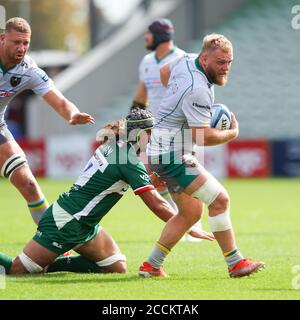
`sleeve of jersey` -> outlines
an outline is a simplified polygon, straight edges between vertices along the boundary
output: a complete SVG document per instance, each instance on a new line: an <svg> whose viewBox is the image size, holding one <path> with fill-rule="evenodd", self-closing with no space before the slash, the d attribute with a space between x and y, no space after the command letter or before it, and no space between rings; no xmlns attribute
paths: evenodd
<svg viewBox="0 0 300 320"><path fill-rule="evenodd" d="M208 92L202 92L198 88L198 92L192 92L187 95L183 100L182 109L186 117L189 127L210 127L211 119L211 105L210 98Z"/></svg>
<svg viewBox="0 0 300 320"><path fill-rule="evenodd" d="M52 80L50 79L45 71L37 67L33 70L32 75L32 79L31 81L32 87L31 89L37 94L42 96L44 95L54 88L54 85Z"/></svg>
<svg viewBox="0 0 300 320"><path fill-rule="evenodd" d="M135 164L131 164L130 162L125 165L122 165L121 168L122 173L125 177L126 181L129 183L135 194L135 195L139 195L144 192L151 190L154 190L155 188L152 184L151 180L143 164L140 161Z"/></svg>

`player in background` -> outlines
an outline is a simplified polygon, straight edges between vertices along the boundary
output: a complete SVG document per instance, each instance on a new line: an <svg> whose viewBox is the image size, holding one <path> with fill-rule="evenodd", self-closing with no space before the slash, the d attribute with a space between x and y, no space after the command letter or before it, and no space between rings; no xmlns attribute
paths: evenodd
<svg viewBox="0 0 300 320"><path fill-rule="evenodd" d="M22 253L14 259L0 252L0 263L5 269L7 274L18 274L63 271L103 273L110 272L124 273L127 269L126 264L126 258L121 252L118 246L112 238L98 223L122 197L130 185L135 194L140 196L146 205L162 220L166 221L176 214L172 207L156 191L144 166L136 155L142 143L148 143L148 132L153 126L154 120L150 111L138 109L133 109L125 122L121 120L107 126L97 134L98 140L105 141L95 152L78 178L69 191L60 195L57 201L52 204L42 216L36 233L32 240L26 245ZM209 240L214 240L212 233L200 232L192 235ZM59 256L72 249L80 255L68 257Z"/></svg>
<svg viewBox="0 0 300 320"><path fill-rule="evenodd" d="M140 64L139 69L139 84L134 97L132 108L138 107L142 109L149 108L156 119L156 117L160 103L166 91L160 80L160 70L162 66L185 55L187 53L174 45L175 30L172 22L168 19L157 19L150 24L144 38L146 45L146 49L151 50L151 52L145 55ZM153 182L161 196L165 198L176 211L178 210L176 205L171 196L165 183L153 175ZM193 242L200 241L187 234L181 239ZM144 163L148 163L146 153L141 153L141 158ZM192 227L202 229L201 223L200 220Z"/></svg>
<svg viewBox="0 0 300 320"><path fill-rule="evenodd" d="M1 175L9 180L18 190L22 195L26 201L30 212L35 223L38 224L42 215L48 207L48 203L29 167L25 155L23 151L14 139L7 126L4 118L4 114L8 104L13 98L26 89L31 89L37 94L42 96L45 101L62 117L72 125L94 123L94 118L88 114L80 112L78 108L58 91L45 72L37 66L35 62L26 54L30 45L31 33L31 27L24 18L15 17L10 19L6 23L6 28L0 36L0 165Z"/></svg>
<svg viewBox="0 0 300 320"><path fill-rule="evenodd" d="M151 135L151 141L148 154L151 158L150 169L166 182L171 194L179 209L179 213L167 222L157 243L145 262L140 266L139 274L143 276L166 276L162 266L167 255L191 225L200 218L199 213L203 203L207 205L209 214L208 221L212 231L222 251L231 277L241 277L255 272L264 267L264 263L259 261L255 262L244 258L237 246L230 216L230 202L228 193L225 189L197 160L192 154L193 144L210 146L225 143L237 137L239 132L238 122L232 113L232 127L227 130L220 130L210 127L211 119L211 108L214 102L214 84L222 86L226 84L228 75L233 59L233 50L231 42L224 35L212 34L204 37L201 52L196 57L186 56L175 62L162 68L161 79L163 84L168 84L168 90L159 108L154 128ZM185 141L177 138L183 136L184 129L190 136L192 141ZM176 143L176 141L183 141L183 143Z"/></svg>

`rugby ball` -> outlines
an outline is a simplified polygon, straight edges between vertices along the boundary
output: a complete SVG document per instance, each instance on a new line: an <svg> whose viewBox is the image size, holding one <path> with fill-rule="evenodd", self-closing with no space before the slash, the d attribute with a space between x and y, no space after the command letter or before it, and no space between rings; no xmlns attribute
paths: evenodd
<svg viewBox="0 0 300 320"><path fill-rule="evenodd" d="M231 113L229 109L226 105L222 104L213 104L212 109L211 128L215 128L221 130L223 130L230 129L231 125Z"/></svg>

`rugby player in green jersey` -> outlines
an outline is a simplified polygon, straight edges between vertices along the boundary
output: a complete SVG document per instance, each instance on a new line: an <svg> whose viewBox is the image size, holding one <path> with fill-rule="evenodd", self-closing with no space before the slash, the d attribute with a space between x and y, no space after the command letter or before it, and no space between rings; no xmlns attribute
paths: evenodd
<svg viewBox="0 0 300 320"><path fill-rule="evenodd" d="M46 211L43 215L33 239L29 241L21 254L14 259L0 252L0 263L5 269L7 274L18 274L62 271L106 273L111 272L125 273L127 269L126 259L113 239L98 223L121 198L130 185L136 195L140 196L146 205L162 220L167 221L176 214L167 201L163 199L155 189L144 166L137 156L141 143L148 143L148 132L153 126L153 117L150 111L139 109L133 109L125 122L121 120L107 126L98 132L98 139L105 141L95 152L78 178L69 191L62 194ZM213 241L213 235L204 231L191 231L193 236ZM68 257L59 256L72 249L80 255Z"/></svg>

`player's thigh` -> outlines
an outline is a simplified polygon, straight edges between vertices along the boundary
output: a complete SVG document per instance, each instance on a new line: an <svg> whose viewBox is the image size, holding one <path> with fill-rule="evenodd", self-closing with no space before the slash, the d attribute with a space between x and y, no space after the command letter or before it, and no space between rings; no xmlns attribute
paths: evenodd
<svg viewBox="0 0 300 320"><path fill-rule="evenodd" d="M97 235L91 240L75 249L75 251L89 259L96 262L103 260L113 255L120 253L120 250L118 246L112 237L102 228L101 228Z"/></svg>
<svg viewBox="0 0 300 320"><path fill-rule="evenodd" d="M59 254L52 251L46 248L38 243L34 240L30 240L28 244L25 247L23 251L27 256L35 262L42 267L44 267L48 265L54 261L59 255Z"/></svg>
<svg viewBox="0 0 300 320"><path fill-rule="evenodd" d="M203 204L200 200L193 197L183 192L179 193L172 193L171 195L178 208L178 213L183 216L194 217L195 220L200 219L203 213L204 208Z"/></svg>
<svg viewBox="0 0 300 320"><path fill-rule="evenodd" d="M3 144L0 144L0 168L3 172L3 175L10 179L11 183L17 188L28 201L34 201L41 196L42 192L34 176L29 167L25 154L21 148L15 140L11 140ZM8 159L12 159L8 162L7 161Z"/></svg>
<svg viewBox="0 0 300 320"><path fill-rule="evenodd" d="M14 140L10 140L6 142L1 144L0 142L0 167L1 169L3 165L7 159L16 154L21 155L25 157L25 155L23 151L16 141Z"/></svg>
<svg viewBox="0 0 300 320"><path fill-rule="evenodd" d="M42 246L35 241L31 239L24 249L23 252L32 262L36 264L40 267L43 268L52 263L59 255ZM12 267L11 272L16 274L21 273L27 273L28 271L22 262L19 256L18 256L14 259Z"/></svg>

